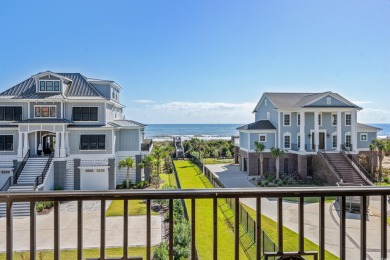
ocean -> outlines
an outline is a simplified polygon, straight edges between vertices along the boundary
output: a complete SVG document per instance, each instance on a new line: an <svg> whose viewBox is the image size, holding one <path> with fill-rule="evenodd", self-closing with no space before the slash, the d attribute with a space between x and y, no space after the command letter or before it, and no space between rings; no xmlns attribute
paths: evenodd
<svg viewBox="0 0 390 260"><path fill-rule="evenodd" d="M230 140L231 136L237 136L238 132L237 127L244 125L245 124L149 124L145 129L145 138L150 139L157 141L172 140L172 136L182 136L184 140L189 139L195 137L206 140L219 139Z"/></svg>
<svg viewBox="0 0 390 260"><path fill-rule="evenodd" d="M244 125L245 124L149 124L145 129L145 138L152 139L156 141L172 140L172 136L182 136L183 140L190 139L196 137L205 140L219 139L230 140L231 136L237 136L238 132L237 127ZM383 130L379 132L379 136L390 136L390 124L369 124L376 127L382 128Z"/></svg>

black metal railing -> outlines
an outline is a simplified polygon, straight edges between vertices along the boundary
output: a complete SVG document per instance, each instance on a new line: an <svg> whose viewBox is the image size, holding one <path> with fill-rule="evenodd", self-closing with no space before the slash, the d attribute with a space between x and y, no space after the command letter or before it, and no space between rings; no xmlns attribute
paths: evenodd
<svg viewBox="0 0 390 260"><path fill-rule="evenodd" d="M345 146L346 145L342 145L341 148L341 152L348 158L349 158L351 164L356 166L360 171L369 181L373 183L377 181L377 180L374 175L368 172L365 168L359 161L356 157L353 156Z"/></svg>
<svg viewBox="0 0 390 260"><path fill-rule="evenodd" d="M345 144L341 144L341 150L344 151L349 151L347 152L352 151L352 144L347 144L349 145Z"/></svg>
<svg viewBox="0 0 390 260"><path fill-rule="evenodd" d="M343 181L343 179L341 173L332 160L326 152L325 150L319 150L318 154L328 163L334 172L339 178L341 181L342 183Z"/></svg>
<svg viewBox="0 0 390 260"><path fill-rule="evenodd" d="M292 143L291 146L291 150L295 151L299 151L300 147L298 144Z"/></svg>
<svg viewBox="0 0 390 260"><path fill-rule="evenodd" d="M54 158L53 154L51 154L48 159L41 175L37 176L34 183L34 190L40 185L44 182L46 176L52 162L53 156Z"/></svg>
<svg viewBox="0 0 390 260"><path fill-rule="evenodd" d="M152 139L145 139L143 143L141 143L141 151L150 151L151 147L152 147L153 143Z"/></svg>
<svg viewBox="0 0 390 260"><path fill-rule="evenodd" d="M96 200L101 201L100 227L100 259L111 259L106 257L106 200L123 200L124 213L123 244L123 259L129 259L128 252L128 220L128 200L146 200L146 259L152 259L151 233L151 200L158 199L168 199L171 206L175 199L190 199L192 203L199 199L213 199L212 209L214 216L217 216L218 208L217 200L221 198L233 198L236 206L240 204L240 199L247 198L256 198L256 212L256 259L267 259L271 256L277 256L285 259L289 256L318 255L319 259L325 259L325 237L327 230L325 224L325 197L332 196L339 196L339 210L338 220L340 232L339 255L340 259L346 259L346 248L347 238L346 227L347 209L346 196L357 196L361 197L360 218L360 240L355 250L359 250L360 259L367 259L367 253L373 253L367 249L367 211L368 207L366 197L371 196L381 196L378 205L380 214L379 233L380 242L377 251L381 259L386 259L388 255L387 234L387 201L390 194L390 187L316 187L294 188L283 187L283 189L277 188L260 189L256 188L242 189L197 189L175 190L143 190L121 191L79 191L25 192L6 192L0 193L0 202L6 202L6 259L13 259L13 242L20 237L14 238L13 215L13 209L16 202L30 202L30 245L29 249L30 259L35 259L37 239L36 222L36 208L35 203L39 201L54 201L53 217L54 221L54 259L60 259L61 255L60 227L61 223L59 207L61 201L77 201L77 259L83 259L83 201ZM261 221L262 207L261 198L276 198L277 224L277 251L261 253L262 236L260 231L263 225ZM289 197L299 197L297 216L298 220L298 250L293 252L285 252L283 234L283 199ZM319 252L306 252L304 240L305 207L304 198L319 197L318 216L319 220L318 235ZM234 250L234 259L239 259L240 247L239 219L240 215L236 207L233 226L234 234L234 242L231 246ZM214 259L218 258L218 248L219 240L217 235L212 237L213 242L211 247L206 250L213 250ZM191 232L196 235L196 207L191 207ZM169 250L169 258L173 259L174 248L173 244L173 232L168 233L170 243ZM213 228L214 235L218 233L218 221L213 221ZM173 207L169 206L169 214L173 217ZM170 231L174 224L170 222ZM190 259L196 259L194 253ZM194 241L190 244L194 247Z"/></svg>
<svg viewBox="0 0 390 260"><path fill-rule="evenodd" d="M14 176L10 176L4 184L0 190L1 191L6 191L8 190L10 186L12 186Z"/></svg>
<svg viewBox="0 0 390 260"><path fill-rule="evenodd" d="M20 175L22 172L27 161L30 156L30 150L27 150L27 151L22 161L18 167L18 168L15 173L13 179L13 184L17 184L17 181L20 176Z"/></svg>
<svg viewBox="0 0 390 260"><path fill-rule="evenodd" d="M315 150L315 145L313 144L306 144L305 146L305 150L309 152L311 151L315 151L316 149Z"/></svg>

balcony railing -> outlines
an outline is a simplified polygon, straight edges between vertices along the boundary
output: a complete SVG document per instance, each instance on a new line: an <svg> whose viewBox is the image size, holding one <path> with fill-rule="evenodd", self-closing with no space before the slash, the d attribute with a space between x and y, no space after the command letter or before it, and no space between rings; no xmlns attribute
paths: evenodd
<svg viewBox="0 0 390 260"><path fill-rule="evenodd" d="M256 259L268 258L274 256L283 257L309 255L314 255L321 259L325 259L325 196L339 196L340 208L339 224L340 228L340 244L339 253L340 259L346 259L346 211L347 207L346 198L350 196L357 196L361 197L360 220L360 259L367 259L367 196L380 196L380 212L381 216L380 227L380 247L379 251L382 259L387 258L387 200L390 193L390 189L383 187L378 188L356 187L316 187L314 188L293 188L241 189L206 189L196 190L192 189L182 190L145 190L121 191L77 191L71 192L67 191L45 192L4 192L0 194L0 202L6 202L6 253L7 259L13 259L13 207L15 202L30 202L30 253L31 259L35 259L36 253L36 209L35 205L37 201L54 201L54 259L60 259L60 214L59 209L60 201L77 201L77 259L83 259L83 201L96 200L101 201L100 229L100 259L111 259L106 257L106 218L105 213L107 200L124 200L123 235L123 259L130 259L128 255L128 200L146 199L146 251L147 259L152 259L151 234L151 201L155 199L169 199L169 215L173 217L173 199L190 199L193 206L198 199L213 199L213 245L207 250L213 250L213 260L218 258L218 241L217 237L218 227L216 219L218 207L217 198L234 198L234 244L230 246L234 247L234 259L239 259L240 235L239 229L240 221L239 207L241 198L256 198L255 238L256 252ZM277 252L262 252L261 219L262 209L261 198L277 198ZM298 197L298 250L294 252L285 252L283 237L283 197ZM303 200L307 197L319 197L319 228L318 232L319 238L319 252L306 252L304 244L304 225L305 221L304 210L305 204ZM191 259L196 259L195 248L196 224L196 207L192 206L189 213L192 233L191 241L192 251ZM169 220L169 259L173 259L173 221Z"/></svg>

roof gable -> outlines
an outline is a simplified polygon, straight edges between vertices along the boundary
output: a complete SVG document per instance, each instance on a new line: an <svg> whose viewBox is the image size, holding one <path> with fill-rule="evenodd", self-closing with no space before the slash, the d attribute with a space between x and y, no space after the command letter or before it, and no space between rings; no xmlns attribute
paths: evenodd
<svg viewBox="0 0 390 260"><path fill-rule="evenodd" d="M304 107L348 107L361 108L356 105L339 95L340 94L329 92L324 93L319 97L305 104ZM328 99L330 100L330 104L328 104Z"/></svg>

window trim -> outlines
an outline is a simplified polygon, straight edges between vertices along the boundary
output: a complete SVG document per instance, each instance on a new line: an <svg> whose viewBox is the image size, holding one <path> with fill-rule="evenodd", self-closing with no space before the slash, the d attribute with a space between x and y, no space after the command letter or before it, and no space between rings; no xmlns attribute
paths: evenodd
<svg viewBox="0 0 390 260"><path fill-rule="evenodd" d="M345 137L344 141L345 139L344 143L345 147L350 148L352 144L352 137L351 132L347 132L345 133ZM350 136L350 140L351 138L350 142L350 146L347 146L347 136Z"/></svg>
<svg viewBox="0 0 390 260"><path fill-rule="evenodd" d="M332 144L332 148L337 149L338 142L337 137L337 133L335 132L333 133L332 134L332 139L331 140ZM333 138L336 137L336 144L334 147L334 142Z"/></svg>
<svg viewBox="0 0 390 260"><path fill-rule="evenodd" d="M0 122L11 122L23 120L23 106L21 105L0 105L0 107L5 107L3 108L10 107L14 107L12 108L20 107L21 109L21 119L19 120L15 120L15 109L14 108L13 114L13 118L14 120L8 121L10 120L5 120L6 116L5 118L5 110L4 113L4 120L0 120Z"/></svg>
<svg viewBox="0 0 390 260"><path fill-rule="evenodd" d="M267 134L259 134L259 142L265 143L266 141L267 143ZM265 140L263 141L261 141L261 137L263 137L263 135Z"/></svg>
<svg viewBox="0 0 390 260"><path fill-rule="evenodd" d="M365 142L369 141L368 140L368 133L360 133L360 141ZM364 140L363 141L362 136L366 136L366 140Z"/></svg>
<svg viewBox="0 0 390 260"><path fill-rule="evenodd" d="M283 126L287 126L291 126L291 113L287 113L283 112ZM289 124L287 125L285 123L285 116L288 115L289 117Z"/></svg>
<svg viewBox="0 0 390 260"><path fill-rule="evenodd" d="M55 105L34 105L33 114L35 119L36 118L57 118L57 106ZM48 107L49 109L49 116L47 117L40 116L38 117L36 116L35 111L36 107ZM55 108L55 116L53 117L50 116L50 108L53 107Z"/></svg>
<svg viewBox="0 0 390 260"><path fill-rule="evenodd" d="M0 134L0 136L12 136L12 150L0 150L0 153L6 152L10 153L8 152L15 152L15 144L14 146L15 142L15 134Z"/></svg>
<svg viewBox="0 0 390 260"><path fill-rule="evenodd" d="M301 124L301 117L300 112L297 112L297 126L300 126Z"/></svg>
<svg viewBox="0 0 390 260"><path fill-rule="evenodd" d="M332 101L331 97L327 97L326 100L326 104L328 105L332 105Z"/></svg>
<svg viewBox="0 0 390 260"><path fill-rule="evenodd" d="M300 148L300 137L301 139L300 133L297 133L297 146L299 150Z"/></svg>
<svg viewBox="0 0 390 260"><path fill-rule="evenodd" d="M283 136L283 149L285 149L290 150L291 148L291 133L287 132L288 133L284 133ZM285 139L288 135L289 139L289 147L286 147L285 144L286 144Z"/></svg>
<svg viewBox="0 0 390 260"><path fill-rule="evenodd" d="M352 126L352 113L350 112L345 112L344 116L345 122L344 121L345 125L346 126ZM351 117L350 121L351 121L349 125L347 123L347 115L350 115Z"/></svg>
<svg viewBox="0 0 390 260"><path fill-rule="evenodd" d="M331 113L331 125L333 126L337 126L337 113ZM334 125L333 122L334 124L333 118L335 116L336 116L336 120Z"/></svg>
<svg viewBox="0 0 390 260"><path fill-rule="evenodd" d="M99 107L101 106L80 106L76 105L78 106L72 106L71 116L71 120L75 122L99 122ZM73 117L73 109L76 107L82 108L85 107L89 107L87 108L96 107L97 109L97 119L96 121L88 120L90 121L78 120L74 120ZM81 115L81 120L82 118L82 113Z"/></svg>
<svg viewBox="0 0 390 260"><path fill-rule="evenodd" d="M60 79L39 79L38 82L38 92L41 93L55 93L62 92L61 84L62 80ZM53 82L53 90L47 90L46 82L49 82L47 81ZM59 90L55 90L54 88L55 84L54 82L59 82ZM45 82L44 90L42 92L41 87L41 82Z"/></svg>

